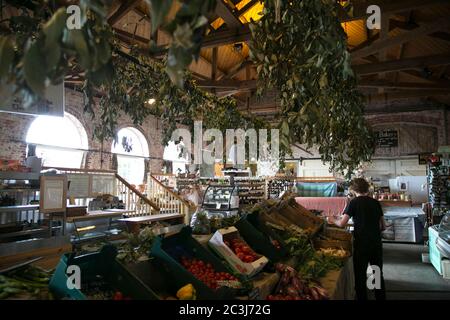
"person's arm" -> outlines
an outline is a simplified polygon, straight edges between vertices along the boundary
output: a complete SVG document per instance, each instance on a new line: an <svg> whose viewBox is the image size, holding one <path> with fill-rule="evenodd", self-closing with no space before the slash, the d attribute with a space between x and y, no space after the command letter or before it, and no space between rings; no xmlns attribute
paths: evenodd
<svg viewBox="0 0 450 320"><path fill-rule="evenodd" d="M337 226L341 228L346 226L350 218L351 217L347 214L343 214L340 218L337 219L333 217L328 217L327 221L331 224L335 224Z"/></svg>
<svg viewBox="0 0 450 320"><path fill-rule="evenodd" d="M386 223L383 215L382 217L381 215L380 220L380 229L381 231L385 231L386 229Z"/></svg>
<svg viewBox="0 0 450 320"><path fill-rule="evenodd" d="M379 204L380 220L379 219L380 223L380 229L381 231L385 231L386 229L386 222L384 218L384 214L380 203Z"/></svg>

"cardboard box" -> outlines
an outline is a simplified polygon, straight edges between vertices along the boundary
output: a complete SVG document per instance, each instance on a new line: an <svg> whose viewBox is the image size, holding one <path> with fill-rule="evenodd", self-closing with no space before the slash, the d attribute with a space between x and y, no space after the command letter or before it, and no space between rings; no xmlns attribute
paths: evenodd
<svg viewBox="0 0 450 320"><path fill-rule="evenodd" d="M234 226L229 228L221 229L217 230L208 243L211 248L228 262L233 270L241 274L251 277L261 271L264 267L269 261L265 256L260 255L259 259L251 263L246 263L239 259L235 253L225 244L225 241L231 241L235 238L239 238L242 242L246 243L240 236L238 231Z"/></svg>

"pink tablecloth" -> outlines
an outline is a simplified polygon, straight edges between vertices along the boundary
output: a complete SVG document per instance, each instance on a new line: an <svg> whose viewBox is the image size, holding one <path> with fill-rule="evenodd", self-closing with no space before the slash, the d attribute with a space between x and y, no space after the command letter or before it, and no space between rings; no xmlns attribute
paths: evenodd
<svg viewBox="0 0 450 320"><path fill-rule="evenodd" d="M318 210L323 211L324 216L340 216L346 207L348 202L348 198L344 197L296 197L296 202L302 206L309 210Z"/></svg>

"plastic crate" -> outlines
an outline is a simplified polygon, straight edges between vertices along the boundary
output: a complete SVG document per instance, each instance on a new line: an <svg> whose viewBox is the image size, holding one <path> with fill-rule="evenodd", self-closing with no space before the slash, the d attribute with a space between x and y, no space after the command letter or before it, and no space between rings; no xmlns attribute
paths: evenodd
<svg viewBox="0 0 450 320"><path fill-rule="evenodd" d="M277 249L272 243L269 237L265 234L256 228L248 219L248 215L246 215L236 223L235 226L238 230L240 234L243 238L249 245L253 249L257 252L262 254L266 257L273 262L277 262L281 260L288 254L280 242L281 248ZM281 242L277 239L273 239L275 240Z"/></svg>
<svg viewBox="0 0 450 320"><path fill-rule="evenodd" d="M211 289L182 266L183 265L179 262L182 256L186 256L192 258L196 258L208 263L212 264L216 272L227 272L231 273L224 263L199 243L192 237L192 229L189 227L184 227L179 233L163 238L159 236L155 240L152 247L150 255L155 258L157 263L163 268L166 273L171 274L173 282L180 288L190 283L195 287L198 300L222 300L233 299L236 294L236 290L229 288L221 287L216 290Z"/></svg>
<svg viewBox="0 0 450 320"><path fill-rule="evenodd" d="M76 265L80 268L81 276L81 284L96 280L97 275L101 275L112 288L135 300L156 300L160 297L139 279L129 272L125 266L115 259L117 254L117 249L113 246L109 245L103 247L100 252L92 253L80 256L75 256L72 254L67 254L63 255L49 284L50 291L58 298L61 299L65 298L77 300L86 300L89 298L80 290L75 288L70 290L67 285L68 276L66 272L69 265Z"/></svg>

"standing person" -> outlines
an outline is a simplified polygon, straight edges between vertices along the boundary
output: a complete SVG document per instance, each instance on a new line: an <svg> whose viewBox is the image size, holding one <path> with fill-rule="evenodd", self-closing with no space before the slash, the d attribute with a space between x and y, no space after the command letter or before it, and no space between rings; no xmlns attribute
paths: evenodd
<svg viewBox="0 0 450 320"><path fill-rule="evenodd" d="M332 217L329 218L329 223L342 227L346 225L350 218L353 218L354 226L354 230L353 234L354 238L354 248L353 259L355 279L355 287L357 300L367 300L367 270L368 264L379 267L381 279L381 289L375 289L375 296L377 300L385 300L385 287L382 269L383 260L382 257L382 242L381 233L385 228L385 222L381 205L378 201L368 196L369 188L368 182L362 178L356 178L352 180L350 188L356 197L350 201L341 218L337 220Z"/></svg>

